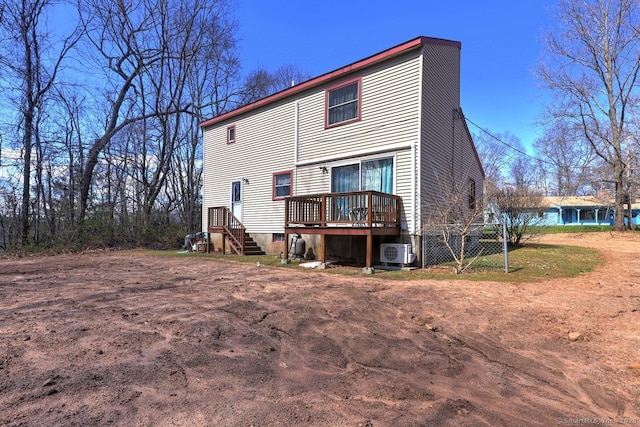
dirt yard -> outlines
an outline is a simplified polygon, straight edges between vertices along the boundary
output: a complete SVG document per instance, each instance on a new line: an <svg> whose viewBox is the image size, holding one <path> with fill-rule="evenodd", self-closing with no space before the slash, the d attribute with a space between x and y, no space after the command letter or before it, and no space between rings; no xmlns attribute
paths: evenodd
<svg viewBox="0 0 640 427"><path fill-rule="evenodd" d="M185 259L148 256L135 252L113 252L0 260L0 425L17 426L121 425L132 426L402 426L457 425L490 426L586 424L640 425L640 238L606 233L548 237L544 240L599 248L607 264L581 277L533 284L456 281L395 282L378 275L363 278L225 262L202 258Z"/></svg>

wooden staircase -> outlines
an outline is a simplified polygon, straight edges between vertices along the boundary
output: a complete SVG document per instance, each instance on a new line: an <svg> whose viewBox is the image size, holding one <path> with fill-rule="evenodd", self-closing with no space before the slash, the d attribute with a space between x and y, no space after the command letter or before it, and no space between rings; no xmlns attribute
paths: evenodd
<svg viewBox="0 0 640 427"><path fill-rule="evenodd" d="M228 207L223 206L221 207L213 207L208 209L208 233L222 233L224 241L228 241L231 248L237 255L265 255L265 253L247 232L243 224L236 218ZM224 252L224 244L223 246L223 254Z"/></svg>
<svg viewBox="0 0 640 427"><path fill-rule="evenodd" d="M245 255L265 255L265 253L253 239L245 230L244 241L244 246L243 253L237 251L235 247L233 248L237 253Z"/></svg>

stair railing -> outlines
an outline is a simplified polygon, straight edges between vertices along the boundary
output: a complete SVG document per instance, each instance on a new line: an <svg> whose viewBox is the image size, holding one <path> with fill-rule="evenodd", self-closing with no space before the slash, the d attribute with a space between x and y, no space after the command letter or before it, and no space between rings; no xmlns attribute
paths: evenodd
<svg viewBox="0 0 640 427"><path fill-rule="evenodd" d="M229 208L225 206L219 207L212 207L208 209L208 225L209 229L222 229L224 233L228 237L232 247L239 254L244 254L245 246L245 237L246 229L239 219L235 216Z"/></svg>

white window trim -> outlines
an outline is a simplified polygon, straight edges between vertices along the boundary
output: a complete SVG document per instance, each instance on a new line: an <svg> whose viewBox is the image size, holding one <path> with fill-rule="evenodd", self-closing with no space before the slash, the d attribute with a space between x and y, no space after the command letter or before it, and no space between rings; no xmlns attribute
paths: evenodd
<svg viewBox="0 0 640 427"><path fill-rule="evenodd" d="M333 181L333 168L342 167L357 164L359 169L358 180L358 188L361 189L362 187L362 177L361 173L362 169L362 162L367 162L371 161L387 159L392 158L393 176L393 194L395 195L397 192L397 154L390 156L379 156L368 158L355 159L351 159L351 161L344 161L330 166L329 171L329 181L328 192L331 192ZM363 191L362 189L357 191Z"/></svg>

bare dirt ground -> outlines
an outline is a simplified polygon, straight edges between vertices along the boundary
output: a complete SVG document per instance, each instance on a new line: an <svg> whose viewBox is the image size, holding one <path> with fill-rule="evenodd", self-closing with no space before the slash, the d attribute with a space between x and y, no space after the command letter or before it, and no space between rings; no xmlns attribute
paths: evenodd
<svg viewBox="0 0 640 427"><path fill-rule="evenodd" d="M550 236L544 240L599 248L607 264L577 278L529 284L458 281L387 282L381 274L363 278L225 262L202 258L185 259L149 256L136 252L108 252L0 260L0 425L19 426L115 425L138 426L271 426L275 425L360 426L487 425L640 424L640 238L606 233ZM582 334L576 341L568 337L574 332Z"/></svg>

